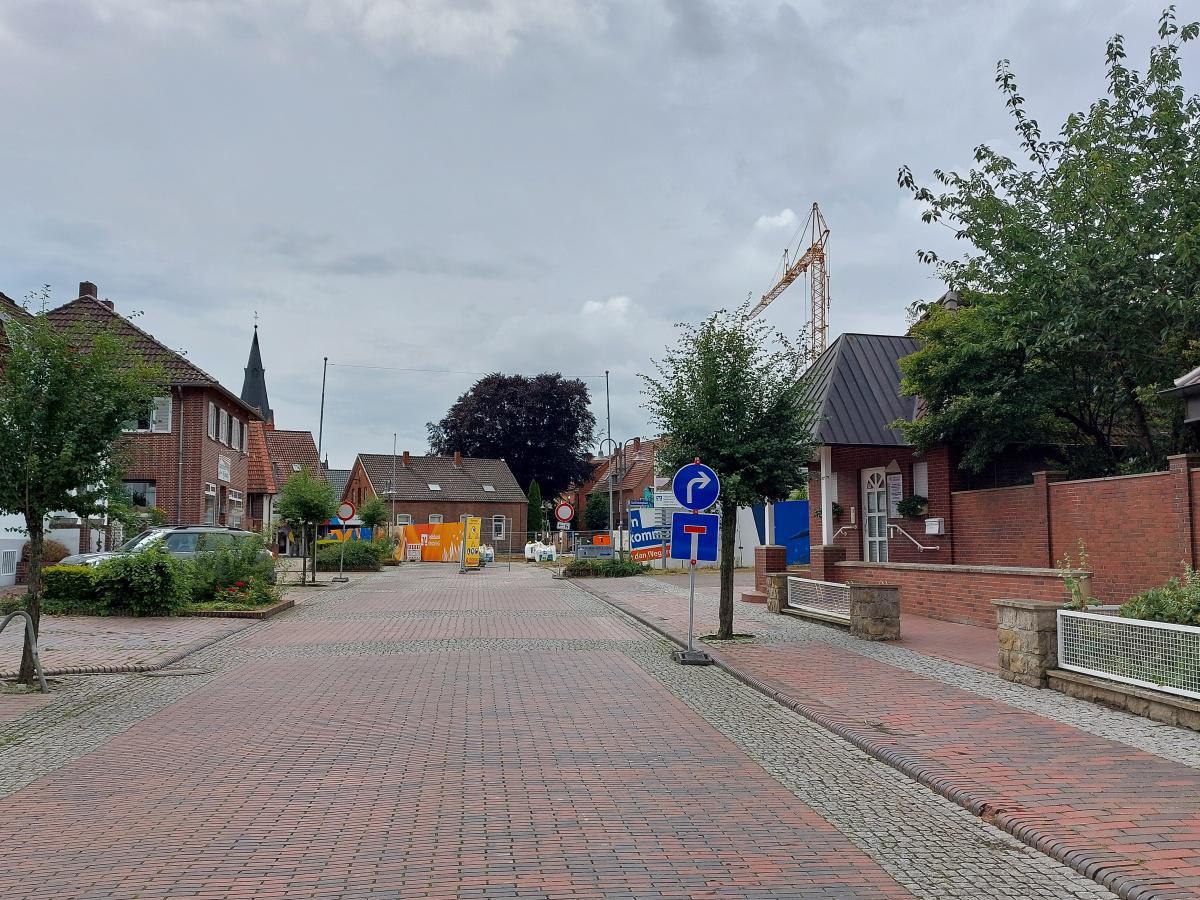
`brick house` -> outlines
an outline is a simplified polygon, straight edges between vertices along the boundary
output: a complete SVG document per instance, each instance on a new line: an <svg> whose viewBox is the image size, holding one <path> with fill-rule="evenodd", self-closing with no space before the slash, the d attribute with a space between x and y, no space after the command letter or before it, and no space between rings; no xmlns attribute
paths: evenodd
<svg viewBox="0 0 1200 900"><path fill-rule="evenodd" d="M92 331L107 329L125 338L147 362L161 366L167 375L168 393L156 400L151 415L131 426L117 447L129 459L123 482L135 506L160 508L171 523L245 525L249 423L259 418L256 410L220 384L218 380L117 313L111 300L99 300L95 284L82 282L79 298L47 313L55 326Z"/></svg>
<svg viewBox="0 0 1200 900"><path fill-rule="evenodd" d="M485 541L507 538L506 528L523 538L527 528L528 500L504 460L462 457L458 452L453 457L433 456L413 456L406 450L402 455L359 453L355 460L341 498L360 507L367 499L377 496L387 502L395 501L395 525L453 523L465 514L484 518L483 537Z"/></svg>
<svg viewBox="0 0 1200 900"><path fill-rule="evenodd" d="M612 479L612 499L614 528L621 527L621 523L626 521L630 501L643 499L645 490L656 490L655 472L657 443L653 440L642 440L638 452L629 447L626 452L626 470L621 478L615 468L611 458L600 457L592 458L593 469L587 480L568 489L563 495L575 508L576 515L574 527L578 530L583 530L587 505L593 497L601 496L606 504L609 499L609 486Z"/></svg>

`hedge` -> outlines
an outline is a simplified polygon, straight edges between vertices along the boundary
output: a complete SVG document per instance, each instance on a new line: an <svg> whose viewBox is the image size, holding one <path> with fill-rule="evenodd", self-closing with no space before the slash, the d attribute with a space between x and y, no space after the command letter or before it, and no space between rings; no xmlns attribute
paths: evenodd
<svg viewBox="0 0 1200 900"><path fill-rule="evenodd" d="M97 569L89 566L70 566L54 565L44 569L42 575L43 580L42 611L50 615L107 615L109 610L97 594Z"/></svg>
<svg viewBox="0 0 1200 900"><path fill-rule="evenodd" d="M318 571L338 571L342 558L342 548L345 548L344 571L379 571L381 567L382 551L380 545L373 542L351 540L318 546L316 553L316 567Z"/></svg>
<svg viewBox="0 0 1200 900"><path fill-rule="evenodd" d="M635 562L616 559L600 560L586 559L572 561L565 566L563 573L565 577L626 577L640 575L647 571L649 567Z"/></svg>
<svg viewBox="0 0 1200 900"><path fill-rule="evenodd" d="M184 608L191 596L191 566L168 554L162 547L155 546L136 553L112 557L101 563L96 570L97 596L108 612L141 616L175 615Z"/></svg>

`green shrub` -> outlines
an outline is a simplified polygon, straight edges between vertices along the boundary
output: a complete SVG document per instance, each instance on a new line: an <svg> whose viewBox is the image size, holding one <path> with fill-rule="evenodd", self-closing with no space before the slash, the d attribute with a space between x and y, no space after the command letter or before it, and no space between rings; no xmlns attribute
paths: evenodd
<svg viewBox="0 0 1200 900"><path fill-rule="evenodd" d="M1129 618L1185 625L1200 626L1200 573L1188 566L1182 577L1171 578L1164 586L1150 589L1134 596L1120 608L1120 615Z"/></svg>
<svg viewBox="0 0 1200 900"><path fill-rule="evenodd" d="M213 594L203 601L193 601L194 605L207 609L226 610L256 608L273 604L281 598L281 592L275 585L258 578L252 578L246 581L240 580L229 586L220 588Z"/></svg>
<svg viewBox="0 0 1200 900"><path fill-rule="evenodd" d="M96 568L96 581L99 600L110 613L126 613L138 616L176 615L186 604L191 595L192 565L170 555L157 544L143 551L115 556L104 561Z"/></svg>
<svg viewBox="0 0 1200 900"><path fill-rule="evenodd" d="M600 560L588 559L570 561L564 569L564 577L626 577L638 575L648 571L649 567L632 561L616 559Z"/></svg>
<svg viewBox="0 0 1200 900"><path fill-rule="evenodd" d="M191 590L191 601L196 604L205 603L212 600L222 592L241 584L258 583L269 585L275 581L275 559L263 556L264 540L259 534L216 545L215 549L196 553L191 562L192 577Z"/></svg>
<svg viewBox="0 0 1200 900"><path fill-rule="evenodd" d="M336 542L332 545L318 546L316 554L316 567L318 571L338 571L343 545L345 549L344 566L345 571L379 571L381 567L380 548L375 542L351 540L344 542Z"/></svg>
<svg viewBox="0 0 1200 900"><path fill-rule="evenodd" d="M317 539L316 544L318 550L321 548L326 546L337 545L341 543L339 540L331 538L324 539Z"/></svg>
<svg viewBox="0 0 1200 900"><path fill-rule="evenodd" d="M56 565L43 569L42 611L50 615L107 615L108 609L101 601L97 588L97 573L95 568L83 565L73 566Z"/></svg>

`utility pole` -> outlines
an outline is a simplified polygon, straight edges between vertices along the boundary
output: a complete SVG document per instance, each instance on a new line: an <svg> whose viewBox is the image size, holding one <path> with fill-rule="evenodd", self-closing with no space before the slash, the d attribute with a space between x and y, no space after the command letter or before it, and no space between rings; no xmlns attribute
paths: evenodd
<svg viewBox="0 0 1200 900"><path fill-rule="evenodd" d="M328 357L324 356L321 394L318 439L318 463L321 459L323 435L323 418L325 401L326 379L328 361Z"/></svg>
<svg viewBox="0 0 1200 900"><path fill-rule="evenodd" d="M613 529L613 464L611 459L608 466L609 495L608 514L608 533L611 540ZM610 450L613 446L611 430L611 410L609 386L609 370L605 370L606 397L607 440Z"/></svg>

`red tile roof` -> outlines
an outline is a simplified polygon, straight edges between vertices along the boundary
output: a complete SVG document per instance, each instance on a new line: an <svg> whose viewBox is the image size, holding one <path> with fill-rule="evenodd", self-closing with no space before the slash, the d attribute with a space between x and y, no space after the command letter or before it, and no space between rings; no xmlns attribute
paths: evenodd
<svg viewBox="0 0 1200 900"><path fill-rule="evenodd" d="M305 431L264 429L264 435L268 456L270 460L273 478L277 488L281 490L283 485L294 472L303 469L307 469L317 476L321 475L316 445L311 432Z"/></svg>
<svg viewBox="0 0 1200 900"><path fill-rule="evenodd" d="M247 448L248 452L247 469L247 489L248 493L273 494L278 492L267 447L264 423L253 418L248 424Z"/></svg>
<svg viewBox="0 0 1200 900"><path fill-rule="evenodd" d="M145 362L162 367L172 386L210 387L217 390L246 411L257 417L257 410L242 401L238 396L222 386L218 380L194 364L181 353L171 349L94 297L85 296L50 311L47 315L53 324L60 327L78 327L86 333L107 328L128 340Z"/></svg>

